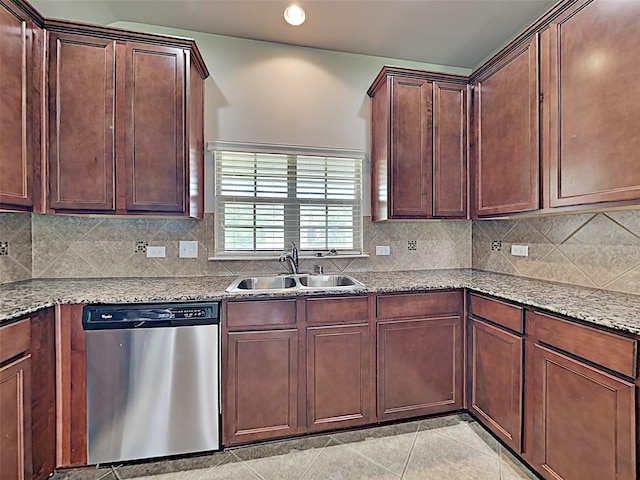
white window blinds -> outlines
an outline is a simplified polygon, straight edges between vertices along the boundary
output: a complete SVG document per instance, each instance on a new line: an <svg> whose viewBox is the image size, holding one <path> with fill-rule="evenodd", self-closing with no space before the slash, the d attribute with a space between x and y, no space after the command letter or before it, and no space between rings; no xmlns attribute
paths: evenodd
<svg viewBox="0 0 640 480"><path fill-rule="evenodd" d="M220 151L215 151L216 193L216 255L247 253L280 252L290 247L292 241L296 242L299 249L304 251L323 252L334 249L340 252L362 253L362 232L361 191L362 159L323 155L284 154L238 151Z"/></svg>

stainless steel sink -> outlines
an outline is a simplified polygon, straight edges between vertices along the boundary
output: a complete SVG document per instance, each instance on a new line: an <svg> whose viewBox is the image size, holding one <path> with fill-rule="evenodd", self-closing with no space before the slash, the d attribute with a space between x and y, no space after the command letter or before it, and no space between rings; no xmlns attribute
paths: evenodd
<svg viewBox="0 0 640 480"><path fill-rule="evenodd" d="M240 277L233 282L226 290L228 292L243 292L247 293L256 292L273 292L279 290L288 291L286 292L331 289L351 289L364 287L364 284L353 278L347 275L341 274L298 274L296 275L274 275L262 276Z"/></svg>
<svg viewBox="0 0 640 480"><path fill-rule="evenodd" d="M319 288L344 287L360 287L364 285L351 277L340 274L322 274L320 275L310 275L300 276L298 280L303 287Z"/></svg>
<svg viewBox="0 0 640 480"><path fill-rule="evenodd" d="M258 276L254 277L238 279L240 280L235 282L237 290L262 290L285 289L295 288L297 285L295 278L290 276Z"/></svg>

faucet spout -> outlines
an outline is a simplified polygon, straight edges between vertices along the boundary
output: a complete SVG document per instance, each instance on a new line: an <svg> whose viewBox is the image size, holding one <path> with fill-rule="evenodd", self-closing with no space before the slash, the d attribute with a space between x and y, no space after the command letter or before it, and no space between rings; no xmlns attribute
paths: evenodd
<svg viewBox="0 0 640 480"><path fill-rule="evenodd" d="M291 269L292 274L298 274L299 263L298 254L297 248L295 242L292 242L292 248L291 253L283 252L278 259L279 262L288 262Z"/></svg>

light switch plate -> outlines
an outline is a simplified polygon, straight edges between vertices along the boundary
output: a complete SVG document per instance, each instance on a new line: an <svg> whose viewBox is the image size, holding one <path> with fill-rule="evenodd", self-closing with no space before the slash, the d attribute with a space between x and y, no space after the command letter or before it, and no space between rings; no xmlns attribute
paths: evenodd
<svg viewBox="0 0 640 480"><path fill-rule="evenodd" d="M151 258L162 258L166 257L166 247L162 246L147 246L146 249L146 257Z"/></svg>
<svg viewBox="0 0 640 480"><path fill-rule="evenodd" d="M514 256L522 256L527 257L528 255L528 246L524 245L511 245L511 255Z"/></svg>
<svg viewBox="0 0 640 480"><path fill-rule="evenodd" d="M390 246L376 246L376 255L379 256L389 256L390 254Z"/></svg>
<svg viewBox="0 0 640 480"><path fill-rule="evenodd" d="M179 241L179 258L198 258L198 241Z"/></svg>

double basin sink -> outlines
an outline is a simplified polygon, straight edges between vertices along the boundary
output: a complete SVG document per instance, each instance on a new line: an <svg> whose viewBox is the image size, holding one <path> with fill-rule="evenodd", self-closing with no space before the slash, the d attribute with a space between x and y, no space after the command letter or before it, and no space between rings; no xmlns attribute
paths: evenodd
<svg viewBox="0 0 640 480"><path fill-rule="evenodd" d="M238 292L275 291L279 290L290 291L297 291L333 289L351 289L364 287L364 284L353 278L347 275L341 274L289 274L287 275L253 276L247 277L240 277L233 282L226 290L228 292Z"/></svg>

